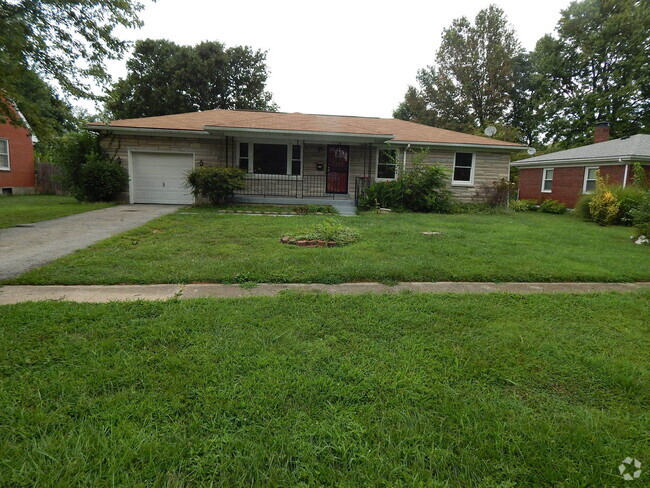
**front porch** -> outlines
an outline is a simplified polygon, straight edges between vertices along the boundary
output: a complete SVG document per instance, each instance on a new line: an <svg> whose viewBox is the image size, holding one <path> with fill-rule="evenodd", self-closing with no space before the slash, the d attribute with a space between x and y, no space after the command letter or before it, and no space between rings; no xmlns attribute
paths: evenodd
<svg viewBox="0 0 650 488"><path fill-rule="evenodd" d="M329 205L336 209L340 216L356 216L356 206L354 200L345 195L334 198L301 197L281 196L268 196L252 195L236 194L232 203L253 204L282 205Z"/></svg>
<svg viewBox="0 0 650 488"><path fill-rule="evenodd" d="M296 203L294 199L322 200L324 204L330 204L334 201L349 201L356 205L360 194L370 182L370 178L365 176L355 176L351 178L355 184L352 186L353 192L338 193L328 192L328 175L282 175L260 174L247 174L245 178L246 182L246 189L236 192L237 198L248 197L256 197L266 199L270 197L280 197L291 200L291 204Z"/></svg>

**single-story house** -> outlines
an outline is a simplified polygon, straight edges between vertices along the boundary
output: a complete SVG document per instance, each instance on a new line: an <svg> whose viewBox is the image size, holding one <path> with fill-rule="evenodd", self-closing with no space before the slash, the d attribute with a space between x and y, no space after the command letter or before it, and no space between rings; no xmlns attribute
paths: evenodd
<svg viewBox="0 0 650 488"><path fill-rule="evenodd" d="M632 166L635 162L640 162L644 167L647 177L650 178L650 135L641 134L608 141L609 127L601 124L596 130L596 142L589 145L542 155L514 162L510 164L519 168L519 199L527 199L539 201L553 199L565 204L570 208L574 208L577 201L582 194L592 192L596 183L596 171L600 170L602 176L609 175L609 184L619 184L624 186L630 183L633 175Z"/></svg>
<svg viewBox="0 0 650 488"><path fill-rule="evenodd" d="M190 203L194 201L185 184L185 173L198 166L239 167L247 172L245 195L277 196L284 197L353 199L361 186L375 180L382 181L396 178L401 169L410 165L416 150L423 148L429 149L425 162L440 162L450 170L450 189L461 200L473 200L478 185L508 178L511 152L527 148L518 144L436 128L398 119L229 110L212 110L199 112L113 121L106 124L94 123L87 125L88 129L100 133L102 146L128 169L130 180L129 191L122 196L129 203Z"/></svg>
<svg viewBox="0 0 650 488"><path fill-rule="evenodd" d="M16 126L9 123L0 123L0 192L5 195L18 194L28 194L34 192L35 182L34 156L33 143L37 141L32 134L27 122L19 111L15 109L17 115L23 122L25 126Z"/></svg>

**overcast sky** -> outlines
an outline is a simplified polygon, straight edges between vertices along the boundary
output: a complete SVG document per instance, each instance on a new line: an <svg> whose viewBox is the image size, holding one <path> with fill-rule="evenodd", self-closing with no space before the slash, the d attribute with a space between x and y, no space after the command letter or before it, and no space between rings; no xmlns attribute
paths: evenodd
<svg viewBox="0 0 650 488"><path fill-rule="evenodd" d="M117 31L125 39L165 38L180 44L195 44L205 40L222 42L228 46L245 45L268 51L267 62L270 72L268 87L281 111L292 112L389 117L402 99L409 84L415 84L416 70L433 63L443 28L448 27L453 19L463 16L473 20L478 11L490 4L488 0L440 0L424 1L408 0L390 1L328 0L324 2L277 0L244 0L224 2L209 0L158 0L155 4L144 0L147 8L140 14L145 26L141 29ZM499 0L492 2L504 10L525 49L532 50L540 37L553 31L563 9L569 5L569 0L528 1L524 0ZM120 77L126 75L125 60L109 65L113 76Z"/></svg>

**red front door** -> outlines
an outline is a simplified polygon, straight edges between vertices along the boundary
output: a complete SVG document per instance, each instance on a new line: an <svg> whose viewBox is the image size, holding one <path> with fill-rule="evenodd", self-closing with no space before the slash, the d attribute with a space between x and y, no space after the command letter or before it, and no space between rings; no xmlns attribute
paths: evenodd
<svg viewBox="0 0 650 488"><path fill-rule="evenodd" d="M350 150L349 146L339 145L328 145L327 150L327 174L326 193L348 193L349 154Z"/></svg>

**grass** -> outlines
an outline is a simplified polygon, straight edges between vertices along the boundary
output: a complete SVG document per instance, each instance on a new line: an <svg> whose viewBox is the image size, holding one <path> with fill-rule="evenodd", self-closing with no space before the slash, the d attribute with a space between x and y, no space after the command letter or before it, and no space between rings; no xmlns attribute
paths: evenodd
<svg viewBox="0 0 650 488"><path fill-rule="evenodd" d="M172 487L209 486L365 486L470 488L623 486L617 467L627 455L646 463L650 456L650 333L647 292L623 294L563 295L412 295L339 296L290 294L271 298L121 303L96 305L53 302L0 307L0 453L0 486ZM635 486L644 486L650 473L644 473Z"/></svg>
<svg viewBox="0 0 650 488"><path fill-rule="evenodd" d="M650 248L634 245L629 238L631 229L622 227L601 227L572 217L533 213L516 213L504 215L363 214L357 217L339 219L359 234L359 241L348 246L329 248L305 248L280 244L280 236L304 234L329 217L309 216L286 218L222 214L205 210L191 214L174 213L152 221L146 225L104 241L8 281L15 284L91 284L220 282L230 283L253 282L308 282L327 283L377 281L392 283L399 281L637 281L650 280ZM422 231L441 231L442 235L424 236Z"/></svg>
<svg viewBox="0 0 650 488"><path fill-rule="evenodd" d="M110 203L85 203L79 202L72 197L66 196L40 195L30 195L28 196L8 196L0 197L0 229L12 227L17 225L33 223L99 209L115 205Z"/></svg>

